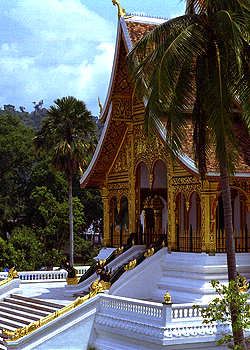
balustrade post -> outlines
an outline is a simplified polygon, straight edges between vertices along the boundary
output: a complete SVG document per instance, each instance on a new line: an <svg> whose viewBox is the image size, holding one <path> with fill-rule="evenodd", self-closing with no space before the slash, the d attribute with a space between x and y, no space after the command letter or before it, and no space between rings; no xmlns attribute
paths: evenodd
<svg viewBox="0 0 250 350"><path fill-rule="evenodd" d="M163 308L162 312L163 320L163 327L164 327L168 326L166 325L172 322L172 305L171 298L169 292L167 292L164 297Z"/></svg>

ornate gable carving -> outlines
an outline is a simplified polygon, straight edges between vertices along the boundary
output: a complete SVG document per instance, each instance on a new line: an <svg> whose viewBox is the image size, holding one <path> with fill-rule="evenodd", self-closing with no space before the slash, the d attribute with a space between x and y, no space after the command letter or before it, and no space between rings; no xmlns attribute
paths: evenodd
<svg viewBox="0 0 250 350"><path fill-rule="evenodd" d="M116 173L127 172L128 170L131 166L131 147L128 135L126 135L126 137L124 139L123 144L115 161L111 170L111 173Z"/></svg>
<svg viewBox="0 0 250 350"><path fill-rule="evenodd" d="M145 132L142 124L134 126L134 150L135 164L137 164L141 161L146 161L150 168L154 165L155 160L161 158L167 163L170 161L170 156L168 151L166 147L156 134L152 139L147 139Z"/></svg>
<svg viewBox="0 0 250 350"><path fill-rule="evenodd" d="M114 89L114 94L130 95L132 94L132 90L130 80L129 82L127 67L126 57L127 53L123 40L123 38L120 43L119 55L117 67L118 67L117 72L116 70Z"/></svg>

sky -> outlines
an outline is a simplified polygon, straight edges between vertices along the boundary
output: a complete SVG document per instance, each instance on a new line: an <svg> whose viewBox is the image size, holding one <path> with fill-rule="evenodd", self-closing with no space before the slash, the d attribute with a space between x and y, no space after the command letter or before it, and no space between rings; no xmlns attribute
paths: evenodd
<svg viewBox="0 0 250 350"><path fill-rule="evenodd" d="M112 4L112 0L0 0L0 108L8 104L14 105L18 111L21 105L29 112L34 111L34 103L43 100L43 107L48 108L53 104L55 99L65 96L72 96L84 101L93 115L99 115L98 96L104 105L109 83L114 54L118 17L118 8ZM140 14L157 17L172 18L183 14L185 9L185 1L177 0L118 0L127 13Z"/></svg>

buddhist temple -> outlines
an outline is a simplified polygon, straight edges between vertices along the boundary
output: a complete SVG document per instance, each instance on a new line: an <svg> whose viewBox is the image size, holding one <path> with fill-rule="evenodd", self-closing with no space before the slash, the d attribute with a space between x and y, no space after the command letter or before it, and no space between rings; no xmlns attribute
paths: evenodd
<svg viewBox="0 0 250 350"><path fill-rule="evenodd" d="M178 154L173 158L171 152L166 146L164 125L159 121L157 133L153 138L147 138L143 127L145 104L137 98L127 70L126 56L137 41L165 20L161 19L126 14L119 4L118 9L119 23L113 67L106 101L99 118L105 126L95 154L88 168L80 182L82 188L95 188L101 191L104 208L104 246L117 247L124 245L132 233L137 243L149 246L157 241L163 234L169 251L201 253L214 253L225 252L224 220L219 173L217 171L213 154L211 154L208 164L206 180L202 182L195 164L192 140L193 128L191 122L186 131L188 139L183 146L184 154ZM250 215L249 211L250 199L250 160L249 156L250 142L244 129L236 122L235 127L242 153L235 176L231 180L231 192L236 252L248 252L250 248L249 232L250 228ZM234 110L237 116L237 104Z"/></svg>
<svg viewBox="0 0 250 350"><path fill-rule="evenodd" d="M144 350L182 350L186 349L225 350L229 347L225 343L217 347L217 342L225 335L231 334L231 320L203 324L202 309L206 309L210 300L217 296L210 282L214 278L226 285L228 280L225 246L224 223L220 178L213 153L211 152L207 168L206 180L202 181L195 164L192 139L193 127L189 122L186 131L186 140L182 154L172 154L166 144L164 125L159 121L154 137L147 137L144 127L145 101L138 98L128 73L126 57L136 42L166 19L154 18L128 14L116 0L111 0L118 10L118 27L115 53L112 72L106 100L103 106L100 101L100 119L104 126L98 146L89 166L80 181L81 187L100 189L104 206L104 247L92 265L80 273L75 267L68 266L68 270L21 272L19 278L1 273L0 281L1 306L5 313L0 341L3 350L53 349ZM235 175L230 180L237 268L241 276L240 292L249 293L250 279L250 237L250 141L247 133L237 121L238 106L235 102L235 129L241 150L241 155ZM29 304L27 316L12 316L24 308L23 303ZM245 330L245 337L249 338L249 330Z"/></svg>

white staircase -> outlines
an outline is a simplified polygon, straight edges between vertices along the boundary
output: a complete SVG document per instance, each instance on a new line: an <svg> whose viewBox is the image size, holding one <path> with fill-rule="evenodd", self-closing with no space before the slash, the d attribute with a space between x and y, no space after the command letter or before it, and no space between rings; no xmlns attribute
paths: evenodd
<svg viewBox="0 0 250 350"><path fill-rule="evenodd" d="M10 297L7 297L0 301L0 327L1 331L0 336L0 349L7 349L4 339L8 338L2 333L2 329L12 332L19 328L22 328L50 314L63 307L64 305L59 304L37 299L31 298L26 297L19 294L11 294Z"/></svg>

